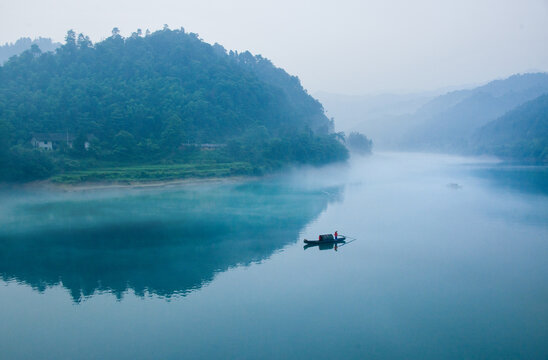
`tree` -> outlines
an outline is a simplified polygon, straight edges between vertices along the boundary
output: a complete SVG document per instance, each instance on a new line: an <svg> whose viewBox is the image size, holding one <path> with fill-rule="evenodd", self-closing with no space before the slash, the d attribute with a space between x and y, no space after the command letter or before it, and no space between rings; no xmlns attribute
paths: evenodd
<svg viewBox="0 0 548 360"><path fill-rule="evenodd" d="M345 137L345 133L343 132L336 132L338 133L334 133L335 137L340 141L343 143L347 142L346 141Z"/></svg>
<svg viewBox="0 0 548 360"><path fill-rule="evenodd" d="M17 146L11 149L8 171L2 175L6 180L19 181L27 181L47 178L53 174L54 170L54 165L49 155L38 150L33 150L27 149L21 146Z"/></svg>
<svg viewBox="0 0 548 360"><path fill-rule="evenodd" d="M161 135L161 146L163 150L169 153L174 151L178 149L181 145L183 141L183 122L179 116L174 114L168 118L167 123Z"/></svg>
<svg viewBox="0 0 548 360"><path fill-rule="evenodd" d="M71 29L69 30L68 30L66 35L65 38L66 46L73 47L75 46L76 42L76 33Z"/></svg>
<svg viewBox="0 0 548 360"><path fill-rule="evenodd" d="M77 44L80 49L84 49L92 46L92 43L88 36L84 36L84 35L80 33L78 36Z"/></svg>
<svg viewBox="0 0 548 360"><path fill-rule="evenodd" d="M36 57L40 56L42 52L37 44L32 44L30 48L30 53L35 57Z"/></svg>
<svg viewBox="0 0 548 360"><path fill-rule="evenodd" d="M117 133L114 139L114 153L117 158L121 160L126 160L130 158L134 154L136 147L136 142L134 136L127 131L123 130Z"/></svg>
<svg viewBox="0 0 548 360"><path fill-rule="evenodd" d="M373 145L372 140L369 139L364 135L358 132L351 132L347 140L348 147L353 151L360 154L370 154L372 151L372 147Z"/></svg>
<svg viewBox="0 0 548 360"><path fill-rule="evenodd" d="M6 169L7 164L9 155L9 151L11 143L13 131L13 126L4 120L0 119L0 168Z"/></svg>
<svg viewBox="0 0 548 360"><path fill-rule="evenodd" d="M114 27L111 32L112 36L112 37L116 37L120 36L120 31L118 27Z"/></svg>
<svg viewBox="0 0 548 360"><path fill-rule="evenodd" d="M72 153L80 157L86 154L87 150L86 151L85 145L87 141L87 137L82 133L80 133L74 140L73 142Z"/></svg>

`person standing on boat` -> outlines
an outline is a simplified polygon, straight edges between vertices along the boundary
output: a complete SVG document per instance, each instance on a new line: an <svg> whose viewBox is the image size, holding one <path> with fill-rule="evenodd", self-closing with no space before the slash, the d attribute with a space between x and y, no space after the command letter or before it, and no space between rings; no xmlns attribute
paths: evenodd
<svg viewBox="0 0 548 360"><path fill-rule="evenodd" d="M338 233L336 230L334 234L334 235L336 241L338 237Z"/></svg>

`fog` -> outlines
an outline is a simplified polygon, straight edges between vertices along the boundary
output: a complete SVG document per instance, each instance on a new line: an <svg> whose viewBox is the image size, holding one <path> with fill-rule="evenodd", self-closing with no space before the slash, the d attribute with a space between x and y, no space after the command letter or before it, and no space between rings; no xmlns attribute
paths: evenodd
<svg viewBox="0 0 548 360"><path fill-rule="evenodd" d="M522 72L548 70L548 34L548 4L545 0L511 1L476 1L442 2L425 0L417 1L369 1L345 0L336 2L320 1L265 1L237 0L229 2L217 0L207 1L115 1L99 0L91 2L19 0L0 3L0 43L12 42L23 36L35 37L42 36L62 41L68 28L86 34L96 41L109 36L113 27L119 27L126 36L139 28L156 30L167 24L172 28L184 27L188 31L197 33L209 43L219 42L228 49L249 50L273 60L275 64L300 77L304 85L310 92L325 91L333 93L360 94L391 92L413 92L480 83Z"/></svg>
<svg viewBox="0 0 548 360"><path fill-rule="evenodd" d="M184 133L193 118L185 113L185 122L174 112L155 134L142 127L138 138L129 133L140 123L99 114L93 124L124 126L105 130L105 140L83 133L69 145L69 129L65 129L66 145L48 152L31 151L29 138L16 138L5 153L18 155L24 141L37 164L49 156L64 167L47 180L0 186L0 349L6 358L144 358L379 359L546 358L548 352L546 295L548 291L548 167L503 163L494 149L504 148L509 159L547 161L544 143L528 137L537 112L522 121L523 129L513 126L502 127L521 148L512 148L502 132L493 134L492 145L485 128L528 102L546 99L536 110L548 103L548 73L534 73L488 83L518 73L548 70L548 1L358 1L190 1L96 1L92 2L23 0L0 3L0 44L24 37L48 37L61 42L68 28L101 42L117 26L125 37L136 31L185 28L210 43L262 55L301 80L304 87L324 104L324 108L304 94L326 130L316 139L311 127L293 142L251 142L271 135L266 127L249 122L250 132L232 142L231 135L200 139L201 133ZM216 124L232 126L220 113L204 113L220 95L211 90L211 104L200 97L207 92L194 91L195 101L183 86L174 98L154 93L168 100L145 110L164 115L168 103L181 110L180 99L191 99L197 125L212 120L204 132L220 131ZM248 75L254 88L226 72L233 89L267 89L294 118L272 117L294 125L302 116L288 104L296 97ZM324 112L335 119L335 131L360 131L374 140L373 152L361 157L352 151L345 162L344 134L333 134ZM337 232L348 237L347 243L303 247L303 240ZM15 107L5 107L3 115L16 125L27 121L47 128L50 124L30 115L13 115ZM346 144L354 151L370 152L370 140L354 133L363 148ZM4 127L4 135L24 134L34 129ZM103 69L116 69L118 54L113 51ZM342 153L342 157L314 156L313 149ZM229 117L237 127L241 119L255 120L265 114ZM218 71L205 66L196 84ZM82 94L95 83L89 81L73 93ZM5 164L26 164L21 154ZM173 57L175 65L186 54L182 48ZM72 104L94 105L86 96ZM36 77L28 76L27 87L34 90ZM141 89L121 80L128 92ZM154 117L142 117L142 124L157 123ZM79 120L77 110L66 116L66 120ZM52 111L45 120L65 119ZM204 168L182 168L193 161ZM11 83L18 85L21 77L16 71ZM139 49L130 60L144 59ZM257 106L271 98L258 96ZM35 61L30 52L21 60ZM167 151L154 153L161 143ZM195 180L168 181L187 176ZM302 92L288 76L288 84ZM288 149L302 157L290 158ZM108 89L109 81L96 82ZM104 180L118 183L85 183ZM257 160L264 153L274 157Z"/></svg>

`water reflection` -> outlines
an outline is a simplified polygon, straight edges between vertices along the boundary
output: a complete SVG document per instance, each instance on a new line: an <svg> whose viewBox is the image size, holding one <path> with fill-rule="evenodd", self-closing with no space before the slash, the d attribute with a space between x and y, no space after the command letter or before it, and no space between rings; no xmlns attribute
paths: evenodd
<svg viewBox="0 0 548 360"><path fill-rule="evenodd" d="M317 248L320 250L333 250L337 251L339 245L335 243L328 243L326 244L307 244L303 246L303 249L306 250L313 247L313 248Z"/></svg>
<svg viewBox="0 0 548 360"><path fill-rule="evenodd" d="M297 240L299 231L326 208L329 202L338 199L340 188L333 188L307 191L276 183L246 183L193 186L156 190L123 190L64 194L39 191L12 191L0 195L3 204L0 216L0 276L5 281L15 281L28 284L38 291L60 284L69 290L75 302L99 292L110 291L119 298L130 288L138 295L153 294L166 297L185 294L211 281L216 273L233 267L263 260L287 244Z"/></svg>

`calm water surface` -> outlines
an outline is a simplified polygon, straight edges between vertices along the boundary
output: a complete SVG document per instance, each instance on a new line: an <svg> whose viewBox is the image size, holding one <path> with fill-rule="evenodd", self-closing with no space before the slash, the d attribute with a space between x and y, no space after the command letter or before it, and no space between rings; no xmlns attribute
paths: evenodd
<svg viewBox="0 0 548 360"><path fill-rule="evenodd" d="M33 188L0 190L0 359L170 359L193 358L216 359L325 359L346 358L483 359L548 358L548 168L507 166L488 161L421 154L379 154L341 166L296 170L288 175L255 181L211 183L157 188L111 189L66 192ZM302 239L336 231L357 239L335 249L303 248Z"/></svg>

